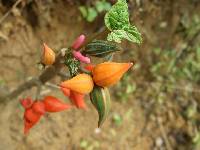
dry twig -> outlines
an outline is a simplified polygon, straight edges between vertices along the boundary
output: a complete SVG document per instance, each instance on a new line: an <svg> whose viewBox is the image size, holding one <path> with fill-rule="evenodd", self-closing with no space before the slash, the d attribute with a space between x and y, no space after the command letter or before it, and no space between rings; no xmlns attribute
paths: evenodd
<svg viewBox="0 0 200 150"><path fill-rule="evenodd" d="M167 134L163 126L161 118L157 117L157 122L162 136L165 142L167 150L173 150L173 149L168 139Z"/></svg>
<svg viewBox="0 0 200 150"><path fill-rule="evenodd" d="M0 20L0 24L5 20L16 7L24 0L17 0L10 10L5 13L7 14L4 14Z"/></svg>
<svg viewBox="0 0 200 150"><path fill-rule="evenodd" d="M5 103L10 99L12 99L16 97L22 93L24 91L32 88L33 87L38 85L38 81L39 82L42 84L46 83L47 81L51 79L56 75L57 75L58 71L59 73L62 67L62 64L60 63L61 57L61 53L58 53L57 58L56 56L56 60L54 64L55 65L49 66L49 67L45 69L43 73L37 77L30 79L29 79L17 87L13 91L6 93L5 94L0 96L0 100L1 102L5 102Z"/></svg>
<svg viewBox="0 0 200 150"><path fill-rule="evenodd" d="M34 78L28 80L23 83L10 92L9 91L0 96L0 102L2 102L6 103L10 100L17 97L19 95L26 90L30 89L35 86L38 86L38 83L44 84L51 79L57 75L62 75L58 73L60 73L63 65L61 60L62 60L64 56L63 57L63 52L62 50L57 54L55 62L52 66L47 67L40 75ZM96 36L93 36L89 37L87 41L86 41L82 47L83 47L90 42L95 38L105 33L106 30L104 29L94 34Z"/></svg>

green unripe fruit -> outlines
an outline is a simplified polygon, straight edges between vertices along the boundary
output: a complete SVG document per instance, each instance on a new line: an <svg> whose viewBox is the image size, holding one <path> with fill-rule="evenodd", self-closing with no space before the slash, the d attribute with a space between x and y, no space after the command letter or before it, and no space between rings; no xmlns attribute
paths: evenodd
<svg viewBox="0 0 200 150"><path fill-rule="evenodd" d="M99 117L98 126L99 127L101 126L106 119L108 115L110 108L110 96L109 92L107 88L99 87L100 86L96 86L92 89L94 90L90 93L90 98L93 105L94 105L98 112Z"/></svg>

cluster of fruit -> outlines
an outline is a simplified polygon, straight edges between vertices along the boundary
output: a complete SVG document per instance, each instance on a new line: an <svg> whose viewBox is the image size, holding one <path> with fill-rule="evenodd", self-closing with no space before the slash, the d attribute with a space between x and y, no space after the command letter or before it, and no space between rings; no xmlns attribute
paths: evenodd
<svg viewBox="0 0 200 150"><path fill-rule="evenodd" d="M59 84L61 91L71 100L72 104L79 108L86 108L84 100L84 96L88 94L90 95L90 99L92 103L98 111L99 117L98 126L102 125L108 115L110 107L110 97L108 87L112 86L118 82L126 71L134 64L132 63L120 63L108 61L98 64L91 64L90 56L101 57L105 57L117 51L118 51L117 46L113 45L113 43L109 43L105 41L96 40L86 45L84 50L81 54L80 50L85 40L85 36L81 35L76 39L71 48L66 54L67 63L66 65L69 69L71 76L71 78L63 81ZM21 101L25 109L24 118L24 126L25 124L24 132L27 133L30 128L37 123L41 116L42 116L47 112L57 112L65 110L71 108L71 105L66 104L62 102L56 98L52 96L48 96L40 101L34 101L29 98L27 98ZM42 57L42 61L43 65L53 65L55 61L55 52L44 43L44 51ZM80 63L88 64L83 68L88 71L84 72L75 68L76 67L81 68ZM76 66L74 65L77 60ZM76 70L74 73L73 70Z"/></svg>

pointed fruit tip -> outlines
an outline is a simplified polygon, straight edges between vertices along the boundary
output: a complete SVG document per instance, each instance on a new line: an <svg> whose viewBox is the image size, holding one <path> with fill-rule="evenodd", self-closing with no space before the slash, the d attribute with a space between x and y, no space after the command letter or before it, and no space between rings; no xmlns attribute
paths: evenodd
<svg viewBox="0 0 200 150"><path fill-rule="evenodd" d="M131 63L127 63L123 66L127 66L125 67L126 69L124 70L128 70L133 66L133 62L129 62Z"/></svg>
<svg viewBox="0 0 200 150"><path fill-rule="evenodd" d="M59 88L66 88L66 82L69 80L61 82L59 86L61 87Z"/></svg>
<svg viewBox="0 0 200 150"><path fill-rule="evenodd" d="M29 130L24 130L24 135L26 136L29 132Z"/></svg>
<svg viewBox="0 0 200 150"><path fill-rule="evenodd" d="M60 88L64 95L68 97L70 96L70 90L69 89L62 86L60 86Z"/></svg>
<svg viewBox="0 0 200 150"><path fill-rule="evenodd" d="M48 48L47 44L45 43L43 43L43 49L45 52L46 48Z"/></svg>
<svg viewBox="0 0 200 150"><path fill-rule="evenodd" d="M101 128L102 124L103 123L98 122L98 128Z"/></svg>
<svg viewBox="0 0 200 150"><path fill-rule="evenodd" d="M71 109L73 106L69 104L66 104L66 109Z"/></svg>
<svg viewBox="0 0 200 150"><path fill-rule="evenodd" d="M78 109L88 110L86 106L87 105L82 105L84 106L77 106Z"/></svg>
<svg viewBox="0 0 200 150"><path fill-rule="evenodd" d="M132 62L128 63L129 67L133 66L133 64L135 63Z"/></svg>

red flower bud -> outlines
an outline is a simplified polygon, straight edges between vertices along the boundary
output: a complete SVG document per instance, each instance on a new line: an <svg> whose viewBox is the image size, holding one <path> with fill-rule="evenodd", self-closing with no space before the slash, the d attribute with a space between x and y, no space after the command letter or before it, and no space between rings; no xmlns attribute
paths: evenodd
<svg viewBox="0 0 200 150"><path fill-rule="evenodd" d="M55 97L51 96L46 96L43 101L43 102L45 106L45 110L48 112L57 112L65 110L70 108L71 106L67 104L64 103Z"/></svg>
<svg viewBox="0 0 200 150"><path fill-rule="evenodd" d="M27 134L30 129L32 128L33 124L34 123L29 122L31 121L25 120L24 121L24 134Z"/></svg>
<svg viewBox="0 0 200 150"><path fill-rule="evenodd" d="M63 92L64 95L69 97L70 95L70 90L69 89L64 87L60 87L62 92Z"/></svg>
<svg viewBox="0 0 200 150"><path fill-rule="evenodd" d="M31 98L28 98L20 100L22 106L26 109L31 107L33 103L33 100Z"/></svg>
<svg viewBox="0 0 200 150"><path fill-rule="evenodd" d="M39 101L32 102L34 101L30 98L28 98L20 100L21 104L25 109L24 116L24 134L27 134L30 129L39 121L43 113L42 109L42 105L41 103L43 102L37 102Z"/></svg>
<svg viewBox="0 0 200 150"><path fill-rule="evenodd" d="M27 109L25 110L24 119L29 121L33 123L35 123L40 119L41 115L34 112L32 108Z"/></svg>
<svg viewBox="0 0 200 150"><path fill-rule="evenodd" d="M84 108L82 109L86 108L86 106L84 102L84 94L81 94L77 92L70 90L67 88L61 87L61 91L63 92L65 96L69 97L69 98L74 105L78 108Z"/></svg>
<svg viewBox="0 0 200 150"><path fill-rule="evenodd" d="M89 71L92 71L95 66L91 64L87 65L84 67L84 68Z"/></svg>
<svg viewBox="0 0 200 150"><path fill-rule="evenodd" d="M24 122L24 134L27 134L30 129L39 121L39 119L35 122L30 122L30 121L25 119Z"/></svg>
<svg viewBox="0 0 200 150"><path fill-rule="evenodd" d="M86 107L86 105L84 101L84 95L76 92L75 91L71 91L70 96L71 97L69 97L73 104L78 108L80 108L85 109Z"/></svg>
<svg viewBox="0 0 200 150"><path fill-rule="evenodd" d="M52 112L57 112L70 108L70 105L66 104L62 102L56 98L51 96L46 96L43 101L35 101L34 104L30 98L29 99L21 100L22 105L25 109L24 118L24 134L27 134L30 129L39 121L42 115L44 115L45 111ZM30 103L31 105L28 104Z"/></svg>
<svg viewBox="0 0 200 150"><path fill-rule="evenodd" d="M32 106L32 108L34 112L39 114L42 115L45 113L45 107L43 102L39 101L35 101Z"/></svg>

